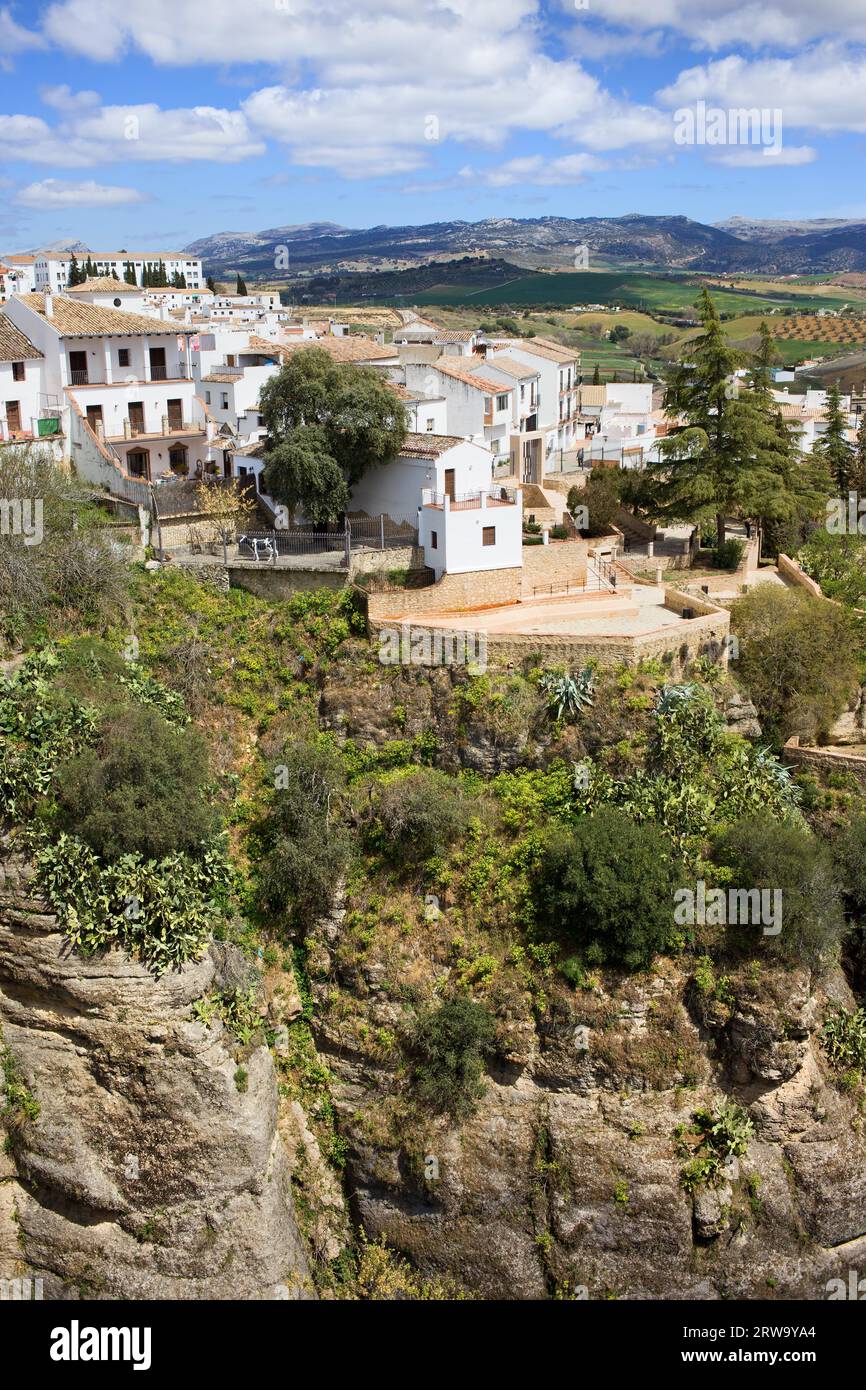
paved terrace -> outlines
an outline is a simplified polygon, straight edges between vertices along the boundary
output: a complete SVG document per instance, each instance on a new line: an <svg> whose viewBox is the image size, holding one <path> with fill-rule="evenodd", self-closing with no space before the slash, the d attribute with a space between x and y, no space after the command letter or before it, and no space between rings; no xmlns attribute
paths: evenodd
<svg viewBox="0 0 866 1390"><path fill-rule="evenodd" d="M394 596L394 611L384 621L391 623L407 622L429 628L470 629L489 634L503 634L579 636L639 636L683 623L679 614L665 606L665 589L657 586L635 586L633 590L624 589L616 593L592 592L525 599L518 604L467 610L442 610L432 613L400 613L398 595Z"/></svg>

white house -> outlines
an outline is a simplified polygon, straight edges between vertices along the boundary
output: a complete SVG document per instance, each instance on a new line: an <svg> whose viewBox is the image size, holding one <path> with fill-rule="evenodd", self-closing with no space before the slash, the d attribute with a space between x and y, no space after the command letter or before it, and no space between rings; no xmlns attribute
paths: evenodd
<svg viewBox="0 0 866 1390"><path fill-rule="evenodd" d="M194 476L211 470L213 425L196 395L188 343L192 331L119 309L92 304L70 295L36 294L12 298L5 307L7 316L43 354L43 391L60 401L75 463L89 433L122 473L150 480L172 473Z"/></svg>
<svg viewBox="0 0 866 1390"><path fill-rule="evenodd" d="M580 355L578 350L563 347L553 341L541 338L531 339L491 340L488 349L495 359L501 348L514 360L538 368L537 397L537 427L544 437L544 454L547 459L557 451L569 450L575 447L578 430L577 418L579 413L578 382Z"/></svg>
<svg viewBox="0 0 866 1390"><path fill-rule="evenodd" d="M137 283L141 285L145 268L156 273L163 267L169 281L176 275L183 275L187 288L199 289L205 284L201 259L181 252L161 252L149 253L131 252L89 253L85 251L75 256L79 265L86 263L88 255L99 276L109 276L124 281L127 266L131 265L135 273ZM68 287L72 256L71 252L41 251L36 253L34 287L38 291L60 292Z"/></svg>
<svg viewBox="0 0 866 1390"><path fill-rule="evenodd" d="M43 391L43 354L4 313L0 313L0 442L17 441L28 442L45 434L55 434L60 426L40 425L40 419L59 421L59 410L55 409L54 416L42 415L43 407L47 407L48 401Z"/></svg>
<svg viewBox="0 0 866 1390"><path fill-rule="evenodd" d="M486 375L480 370L472 370L455 360L440 358L433 363L407 363L404 368L407 388L422 391L430 397L444 396L446 400L448 433L488 444L494 454L508 457L514 412L514 383L501 376Z"/></svg>
<svg viewBox="0 0 866 1390"><path fill-rule="evenodd" d="M4 267L5 293L7 298L14 294L23 294L31 292L35 287L35 256L30 254L11 254L0 257Z"/></svg>

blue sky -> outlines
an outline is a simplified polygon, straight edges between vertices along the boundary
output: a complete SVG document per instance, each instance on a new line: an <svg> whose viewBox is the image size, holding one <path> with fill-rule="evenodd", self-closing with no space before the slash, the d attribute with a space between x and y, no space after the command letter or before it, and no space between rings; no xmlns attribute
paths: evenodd
<svg viewBox="0 0 866 1390"><path fill-rule="evenodd" d="M95 249L174 249L202 235L326 220L357 227L463 218L682 213L705 222L729 217L866 217L866 199L859 193L866 160L866 2L860 0L549 0L225 0L60 0L44 4L0 3L0 251L28 249L63 237L78 237ZM756 107L781 113L781 151L768 158L759 144L679 144L674 135L679 115L700 103L715 111Z"/></svg>

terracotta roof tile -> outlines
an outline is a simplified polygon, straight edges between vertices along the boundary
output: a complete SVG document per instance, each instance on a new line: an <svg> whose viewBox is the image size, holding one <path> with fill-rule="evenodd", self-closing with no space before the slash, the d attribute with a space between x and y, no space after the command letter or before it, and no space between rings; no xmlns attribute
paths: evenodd
<svg viewBox="0 0 866 1390"><path fill-rule="evenodd" d="M45 314L45 297L41 292L21 296L21 302L45 319L56 330L60 337L121 336L144 334L193 333L193 328L184 328L174 324L170 327L160 320L110 307L99 307L58 294L53 295L52 315L48 319Z"/></svg>
<svg viewBox="0 0 866 1390"><path fill-rule="evenodd" d="M19 361L30 359L42 358L44 354L30 342L26 335L0 310L0 361Z"/></svg>

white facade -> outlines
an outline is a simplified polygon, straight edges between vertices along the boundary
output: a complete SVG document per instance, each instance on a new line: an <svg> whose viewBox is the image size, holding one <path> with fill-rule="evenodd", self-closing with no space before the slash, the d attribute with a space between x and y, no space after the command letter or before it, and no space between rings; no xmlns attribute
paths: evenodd
<svg viewBox="0 0 866 1390"><path fill-rule="evenodd" d="M169 281L176 274L183 274L188 288L197 289L205 285L201 258L178 253L98 253L85 251L75 256L79 266L84 266L89 255L98 275L124 280L127 265L131 264L135 272L137 282L140 286L145 267L156 273L163 265ZM61 292L68 287L72 257L71 253L43 251L36 254L34 288L40 292L48 291Z"/></svg>
<svg viewBox="0 0 866 1390"><path fill-rule="evenodd" d="M188 336L156 321L146 332L133 326L143 320L133 319L128 332L122 332L123 311L99 308L97 322L114 330L79 335L62 331L65 307L74 297L46 296L43 313L16 296L6 306L7 317L43 352L42 389L48 401L58 400L74 463L86 421L94 438L122 472L152 481L172 471L184 475L207 471L212 458L210 439L215 430L197 396L189 359Z"/></svg>
<svg viewBox="0 0 866 1390"><path fill-rule="evenodd" d="M43 362L41 358L23 356L14 360L0 360L0 440L7 442L13 438L38 437L38 421L43 403Z"/></svg>
<svg viewBox="0 0 866 1390"><path fill-rule="evenodd" d="M461 370L459 375L454 375L450 364L436 363L407 363L405 367L406 386L411 390L419 390L430 396L444 396L446 401L448 433L486 443L495 454L508 455L514 409L513 400L513 385L481 377L475 378L471 372Z"/></svg>

